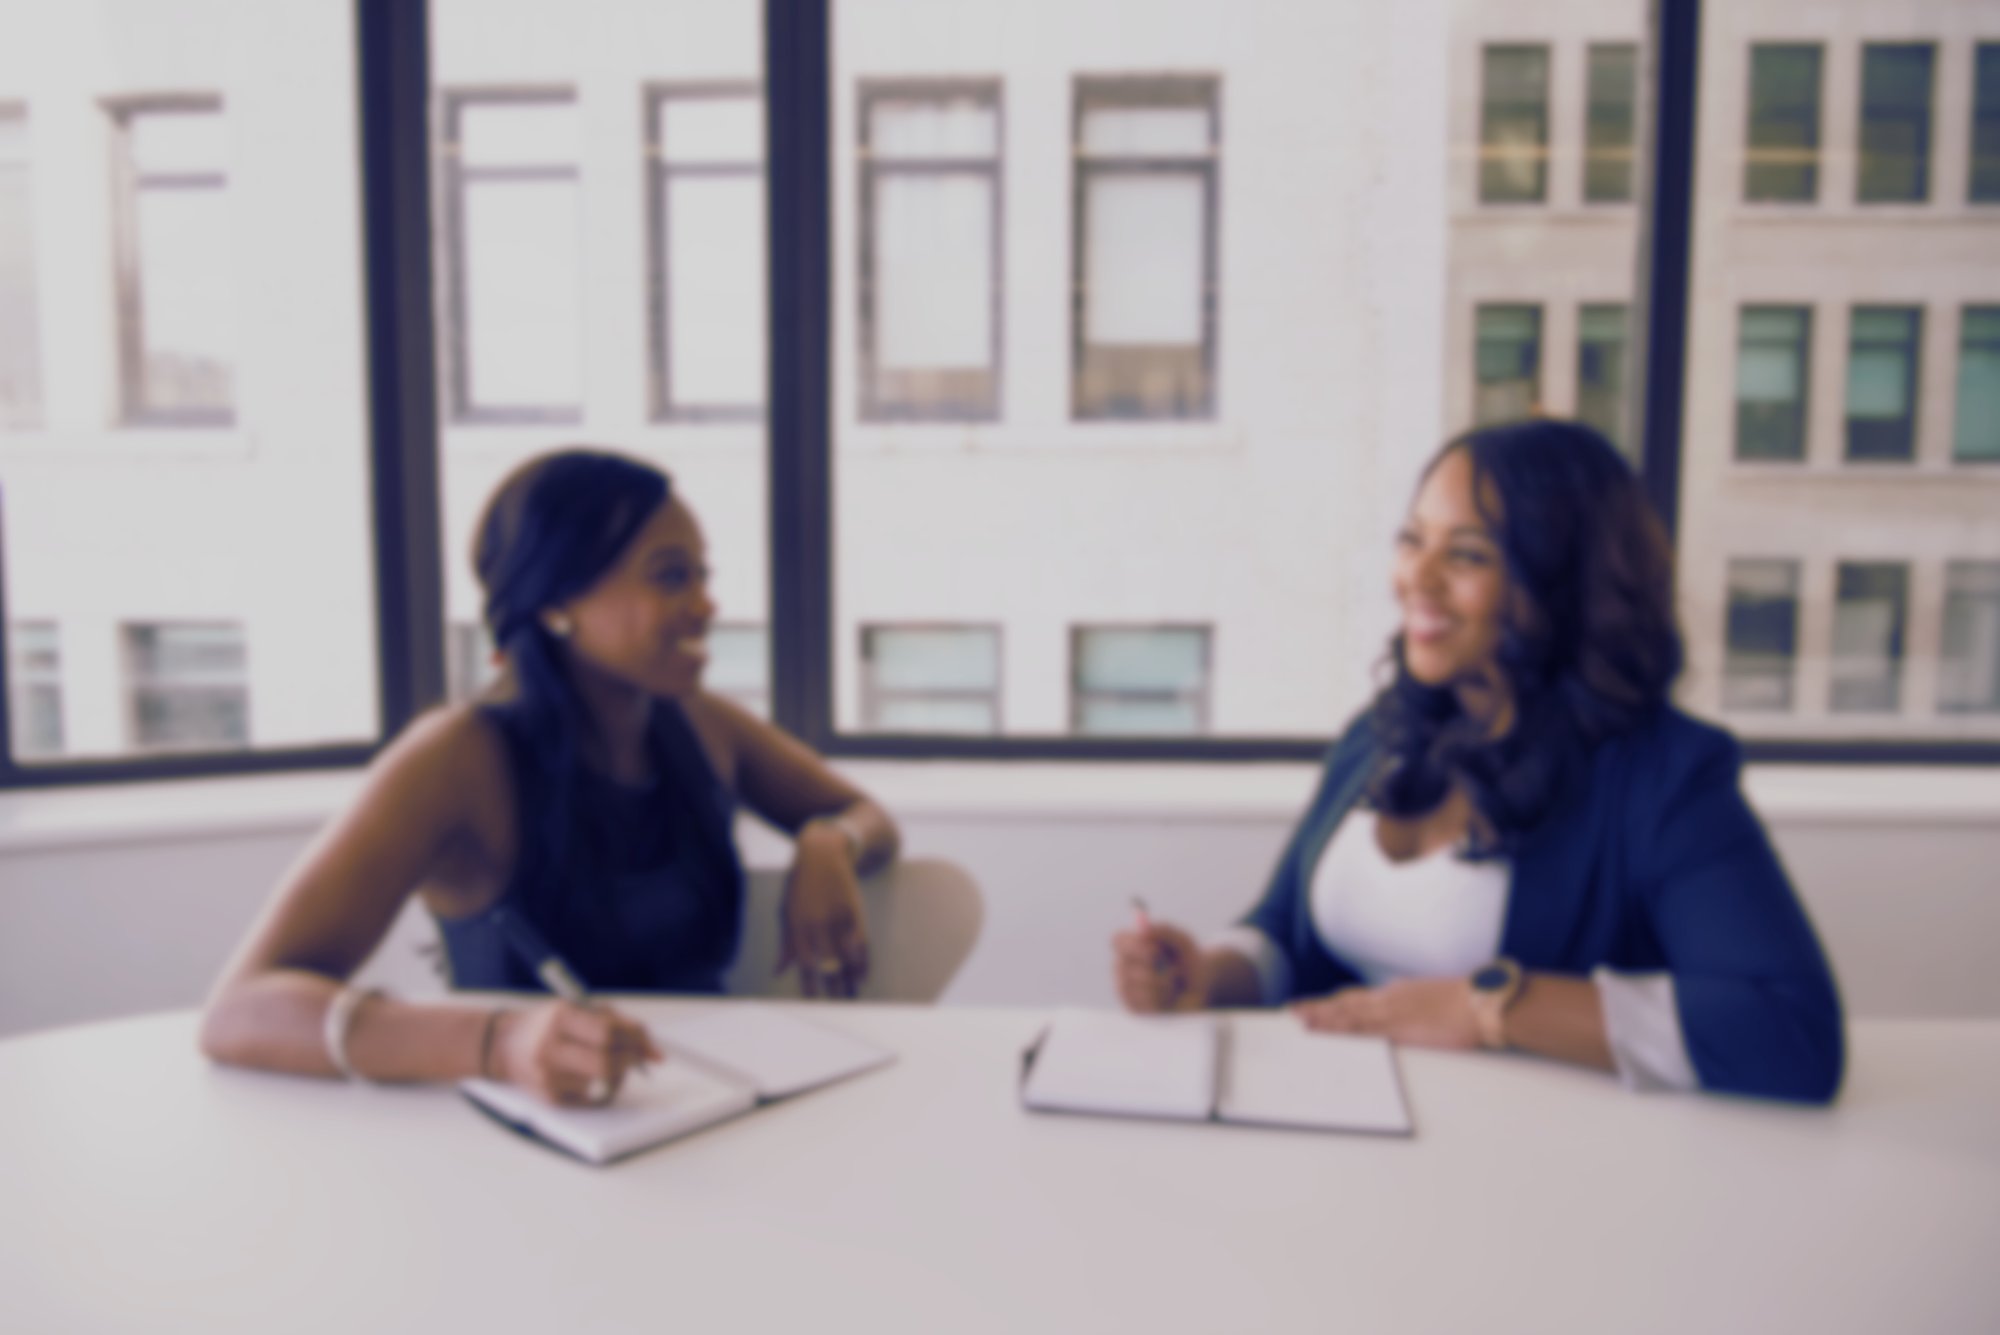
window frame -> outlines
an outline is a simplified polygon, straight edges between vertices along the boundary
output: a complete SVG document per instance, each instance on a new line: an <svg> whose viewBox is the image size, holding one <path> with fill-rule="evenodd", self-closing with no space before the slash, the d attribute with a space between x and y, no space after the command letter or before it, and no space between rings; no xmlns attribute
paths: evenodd
<svg viewBox="0 0 2000 1335"><path fill-rule="evenodd" d="M1638 44L1631 42L1589 42L1585 48L1585 109L1583 161L1579 194L1586 206L1632 204L1637 189L1639 85ZM1624 104L1623 140L1606 143L1599 141L1600 109L1619 105L1598 99L1600 76L1609 74L1602 62L1623 60L1630 63L1630 100ZM1607 161L1623 163L1622 193L1599 193L1594 187L1593 166L1602 168Z"/></svg>
<svg viewBox="0 0 2000 1335"><path fill-rule="evenodd" d="M1907 404L1900 419L1906 442L1901 454L1857 454L1855 448L1855 417L1844 398L1842 418L1842 462L1844 466L1903 466L1916 464L1921 432L1923 349L1926 315L1925 306L1858 303L1849 306L1845 393L1851 396L1857 347L1857 323L1864 314L1907 316L1909 335L1907 341L1892 345L1877 341L1866 345L1876 349L1897 348L1902 358Z"/></svg>
<svg viewBox="0 0 2000 1335"><path fill-rule="evenodd" d="M2000 203L2000 41L1974 41L1972 57L1972 90L1966 185L1967 204L1974 208ZM1983 165L1988 174L1982 188L1981 169Z"/></svg>
<svg viewBox="0 0 2000 1335"><path fill-rule="evenodd" d="M580 370L578 402L574 405L479 403L472 394L469 316L469 277L466 267L467 184L482 181L565 181L574 186L578 201L582 196L582 154L566 166L549 163L500 167L466 167L460 151L463 111L472 105L579 105L575 87L561 84L521 84L517 85L464 85L437 89L438 135L443 152L437 186L441 203L441 228L437 238L447 257L444 274L447 349L443 365L448 427L539 425L582 425L588 385ZM579 302L587 296L580 245L574 261ZM576 348L579 368L584 366L585 349Z"/></svg>
<svg viewBox="0 0 2000 1335"><path fill-rule="evenodd" d="M1500 41L1483 43L1480 48L1478 151L1475 196L1480 207L1544 206L1549 204L1552 148L1552 87L1555 76L1555 46L1552 42ZM1496 120L1496 105L1516 109L1528 103L1497 103L1492 94L1494 56L1501 54L1536 53L1541 59L1541 91L1535 106L1539 120L1539 145L1532 153L1537 177L1532 194L1502 195L1488 193L1488 168L1513 156L1499 150L1488 138Z"/></svg>
<svg viewBox="0 0 2000 1335"><path fill-rule="evenodd" d="M1191 701L1195 707L1196 727L1192 733L1171 736L1200 738L1208 735L1212 717L1213 677L1216 635L1213 623L1181 621L1167 622L1075 622L1069 626L1068 720L1070 737L1103 738L1117 735L1086 732L1081 725L1088 700L1107 699L1124 701L1169 702ZM1193 691L1139 690L1088 690L1082 681L1085 641L1089 634L1100 632L1191 632L1199 636L1201 673L1199 688Z"/></svg>
<svg viewBox="0 0 2000 1335"><path fill-rule="evenodd" d="M202 617L119 622L117 627L126 751L137 756L186 752L247 750L254 747L249 670L250 643L247 625L237 620ZM146 698L217 691L221 688L240 688L244 735L240 746L216 747L204 742L146 741L143 737ZM146 666L140 641L146 634L180 630L212 630L233 629L240 652L239 670L231 680L207 680L198 672L192 680L162 675Z"/></svg>
<svg viewBox="0 0 2000 1335"><path fill-rule="evenodd" d="M1934 192L1939 59L1938 41L1864 42L1861 46L1856 112L1854 204L1859 207L1932 204ZM1870 58L1874 53L1909 52L1925 52L1925 90L1921 116L1907 116L1886 121L1879 116L1871 123L1868 78ZM1915 194L1906 195L1868 194L1870 155L1868 146L1871 124L1876 129L1897 124L1899 119L1919 128L1920 144L1915 160Z"/></svg>
<svg viewBox="0 0 2000 1335"><path fill-rule="evenodd" d="M1749 206L1811 206L1819 203L1824 138L1826 46L1821 42L1780 41L1751 43L1747 50L1745 66L1744 158L1740 200ZM1810 52L1813 59L1811 116L1807 117L1788 116L1759 120L1757 96L1759 52L1786 53ZM1809 158L1803 165L1805 190L1795 195L1769 193L1757 187L1757 168L1775 165L1758 159L1794 153ZM1803 126L1808 143L1803 149L1757 145L1759 125L1768 127L1773 124Z"/></svg>
<svg viewBox="0 0 2000 1335"><path fill-rule="evenodd" d="M367 347L380 713L378 737L350 745L22 765L0 747L0 789L45 788L208 775L233 775L358 766L444 691L444 628L437 475L439 377L435 329L429 16L427 0L354 0L362 209L362 279ZM785 0L781 21L764 26L770 269L770 451L772 699L774 718L809 744L832 756L914 759L1314 763L1325 755L1325 738L882 737L839 733L834 726L830 508L832 307L830 0ZM1659 0L1641 51L1637 192L1640 280L1631 302L1633 420L1640 426L1642 481L1671 533L1678 521L1680 440L1684 420L1701 0ZM2000 743L1837 738L1797 740L1747 739L1743 750L1756 763L2000 765ZM0 737L8 736L8 692L0 681ZM4 571L0 571L0 624L5 624Z"/></svg>
<svg viewBox="0 0 2000 1335"><path fill-rule="evenodd" d="M1070 222L1071 272L1069 417L1072 422L1169 423L1216 420L1220 414L1219 359L1219 247L1222 117L1220 76L1200 74L1133 75L1078 73L1071 82L1070 151ZM1091 276L1089 272L1089 202L1091 182L1104 177L1189 176L1200 178L1203 199L1200 289L1201 339L1198 365L1202 392L1192 411L1183 413L1127 412L1086 402L1086 378L1091 348L1156 345L1092 345L1087 338ZM1103 108L1194 108L1207 112L1208 144L1206 154L1097 155L1084 151L1085 125L1090 112Z"/></svg>
<svg viewBox="0 0 2000 1335"><path fill-rule="evenodd" d="M1004 703L1006 678L1005 625L999 622L920 620L858 622L857 662L859 666L859 711L864 727L877 736L969 737L1005 735ZM990 690L946 689L904 690L883 688L876 683L871 667L874 660L869 651L872 635L881 632L974 632L991 634L994 648L994 684ZM885 731L872 720L885 700L917 700L990 703L992 715L991 733L977 734Z"/></svg>
<svg viewBox="0 0 2000 1335"><path fill-rule="evenodd" d="M754 80L720 81L648 83L642 88L645 167L646 299L649 419L656 423L763 422L766 413L763 402L737 404L678 401L673 394L671 353L674 332L671 326L667 245L671 233L669 190L677 178L732 179L765 178L764 160L676 164L667 155L662 125L669 102L762 97L763 87Z"/></svg>
<svg viewBox="0 0 2000 1335"><path fill-rule="evenodd" d="M212 190L222 192L226 203L230 172L143 173L134 163L131 144L134 119L144 116L200 113L227 114L224 97L203 91L106 97L98 105L110 119L113 163L110 213L118 374L118 428L233 428L241 385L234 377L241 363L232 359L229 403L226 407L167 408L148 403L146 367L147 348L143 276L140 254L140 201L144 190Z"/></svg>
<svg viewBox="0 0 2000 1335"><path fill-rule="evenodd" d="M1736 334L1735 347L1737 376L1732 403L1731 463L1735 465L1804 466L1811 456L1811 428L1812 366L1816 309L1815 305L1757 301L1739 304L1736 309ZM1745 345L1745 321L1753 312L1761 314L1783 313L1800 317L1799 333L1794 347L1798 364L1799 387L1793 415L1796 420L1797 453L1748 455L1744 453L1744 401L1741 396L1740 377ZM1777 346L1769 341L1761 341L1760 346Z"/></svg>
<svg viewBox="0 0 2000 1335"><path fill-rule="evenodd" d="M856 158L857 260L855 292L857 396L859 420L866 424L941 422L993 422L1001 419L1004 396L1005 258L1004 208L1006 133L1004 86L998 78L909 79L905 78L864 78L857 80ZM894 177L975 177L987 182L990 202L989 263L993 284L987 296L991 360L982 373L983 384L929 402L888 393L879 359L879 305L876 279L880 268L877 232L879 187L883 178ZM873 113L876 103L893 101L972 102L987 105L994 119L994 149L991 158L953 157L876 159L872 146Z"/></svg>

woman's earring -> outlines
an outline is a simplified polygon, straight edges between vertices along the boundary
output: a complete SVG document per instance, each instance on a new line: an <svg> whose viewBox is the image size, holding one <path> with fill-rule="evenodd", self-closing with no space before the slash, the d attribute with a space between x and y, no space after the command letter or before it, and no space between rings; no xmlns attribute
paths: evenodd
<svg viewBox="0 0 2000 1335"><path fill-rule="evenodd" d="M574 628L572 620L567 614L560 612L549 612L543 616L543 625L547 631L558 638L566 639L571 635Z"/></svg>

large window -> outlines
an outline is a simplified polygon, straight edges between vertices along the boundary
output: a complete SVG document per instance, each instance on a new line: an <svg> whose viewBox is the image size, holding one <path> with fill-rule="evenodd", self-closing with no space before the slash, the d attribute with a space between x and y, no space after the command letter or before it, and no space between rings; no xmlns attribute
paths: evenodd
<svg viewBox="0 0 2000 1335"><path fill-rule="evenodd" d="M1760 44L1750 47L1750 76L1747 144L1743 159L1743 198L1755 202L1810 202L1817 198L1820 134L1821 48L1814 45Z"/></svg>
<svg viewBox="0 0 2000 1335"><path fill-rule="evenodd" d="M444 99L445 265L447 277L448 407L453 420L471 423L568 423L580 420L582 392L582 289L579 246L579 122L574 96L568 89L525 89L491 92L453 91Z"/></svg>
<svg viewBox="0 0 2000 1335"><path fill-rule="evenodd" d="M655 418L679 421L760 418L767 374L762 100L755 86L696 84L654 89L648 101L649 218L651 225L652 404Z"/></svg>
<svg viewBox="0 0 2000 1335"><path fill-rule="evenodd" d="M117 299L123 416L127 424L229 425L234 419L234 371L238 341L229 192L227 122L218 96L196 96L115 100L109 105L115 131Z"/></svg>
<svg viewBox="0 0 2000 1335"><path fill-rule="evenodd" d="M1725 679L1722 694L1722 706L1729 711L1789 711L1793 705L1793 686L1798 649L1799 567L1795 560L1731 560L1728 570Z"/></svg>
<svg viewBox="0 0 2000 1335"><path fill-rule="evenodd" d="M1743 307L1740 313L1737 354L1735 456L1742 461L1798 461L1806 455L1807 387L1811 310L1804 307Z"/></svg>
<svg viewBox="0 0 2000 1335"><path fill-rule="evenodd" d="M1956 403L1954 457L1963 462L2000 462L2000 306L1969 306L1962 309Z"/></svg>
<svg viewBox="0 0 2000 1335"><path fill-rule="evenodd" d="M1941 711L1956 713L2000 713L2000 562L1951 562L1947 569L1938 705Z"/></svg>
<svg viewBox="0 0 2000 1335"><path fill-rule="evenodd" d="M1549 145L1549 49L1542 45L1492 45L1484 50L1480 131L1480 200L1490 203L1541 202L1546 198Z"/></svg>
<svg viewBox="0 0 2000 1335"><path fill-rule="evenodd" d="M1921 309L1888 307L1857 307L1852 310L1846 401L1846 457L1853 461L1907 461L1913 459L1916 440L1916 403Z"/></svg>
<svg viewBox="0 0 2000 1335"><path fill-rule="evenodd" d="M1481 305L1476 312L1475 353L1475 423L1481 425L1524 418L1539 409L1541 403L1540 382L1542 312L1540 306L1523 304Z"/></svg>
<svg viewBox="0 0 2000 1335"><path fill-rule="evenodd" d="M14 622L9 628L9 704L13 753L22 760L59 756L64 750L62 675L57 625L49 622Z"/></svg>
<svg viewBox="0 0 2000 1335"><path fill-rule="evenodd" d="M1982 43L1977 46L1974 70L1975 83L1968 197L1974 203L2000 202L2000 43Z"/></svg>
<svg viewBox="0 0 2000 1335"><path fill-rule="evenodd" d="M1082 626L1074 629L1072 639L1072 729L1079 734L1101 736L1198 734L1207 730L1211 645L1211 631L1205 627L1126 627Z"/></svg>
<svg viewBox="0 0 2000 1335"><path fill-rule="evenodd" d="M1078 418L1208 418L1216 413L1217 263L1219 124L1216 83L1209 79L1084 78L1076 87L1074 158L1075 257L1074 412Z"/></svg>
<svg viewBox="0 0 2000 1335"><path fill-rule="evenodd" d="M23 104L0 101L0 429L34 427L41 419L40 333L35 260L29 118Z"/></svg>
<svg viewBox="0 0 2000 1335"><path fill-rule="evenodd" d="M1909 571L1903 563L1840 563L1837 568L1836 601L1832 640L1830 708L1837 713L1892 713L1900 707L1908 604Z"/></svg>
<svg viewBox="0 0 2000 1335"><path fill-rule="evenodd" d="M905 626L865 626L862 632L863 694L862 713L864 726L873 731L903 733L991 734L1000 731L1001 669L999 628L988 626Z"/></svg>
<svg viewBox="0 0 2000 1335"><path fill-rule="evenodd" d="M1863 47L1857 197L1860 202L1922 202L1929 198L1929 169L1935 48L1929 44L1870 44Z"/></svg>
<svg viewBox="0 0 2000 1335"><path fill-rule="evenodd" d="M861 184L860 346L863 416L868 419L991 419L1000 413L1002 325L1001 96L996 82L960 84L865 83L859 112Z"/></svg>
<svg viewBox="0 0 2000 1335"><path fill-rule="evenodd" d="M1578 311L1577 418L1594 427L1632 456L1634 452L1626 438L1624 382L1627 312L1625 304L1585 304Z"/></svg>
<svg viewBox="0 0 2000 1335"><path fill-rule="evenodd" d="M211 750L247 747L251 741L249 677L243 627L232 623L165 623L128 625L124 629L130 744L138 750Z"/></svg>
<svg viewBox="0 0 2000 1335"><path fill-rule="evenodd" d="M1588 49L1588 70L1584 199L1589 202L1629 202L1633 194L1636 88L1636 46L1628 43L1590 45Z"/></svg>

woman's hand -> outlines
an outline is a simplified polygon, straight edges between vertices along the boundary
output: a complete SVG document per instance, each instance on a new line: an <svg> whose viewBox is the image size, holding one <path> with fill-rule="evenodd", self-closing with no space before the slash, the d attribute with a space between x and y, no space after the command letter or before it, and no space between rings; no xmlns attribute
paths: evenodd
<svg viewBox="0 0 2000 1335"><path fill-rule="evenodd" d="M1208 1005L1210 984L1204 952L1186 931L1170 924L1155 922L1117 933L1113 939L1115 981L1121 1001L1131 1011L1139 1013L1198 1010Z"/></svg>
<svg viewBox="0 0 2000 1335"><path fill-rule="evenodd" d="M493 1045L493 1074L555 1103L574 1105L605 1104L614 1098L627 1072L664 1058L642 1023L607 1007L558 1000L541 1003L527 1009L501 1013Z"/></svg>
<svg viewBox="0 0 2000 1335"><path fill-rule="evenodd" d="M1293 1003L1291 1008L1312 1031L1382 1035L1402 1044L1449 1049L1473 1049L1481 1046L1468 983L1462 978L1397 979L1376 988L1350 987L1321 998Z"/></svg>
<svg viewBox="0 0 2000 1335"><path fill-rule="evenodd" d="M869 954L860 891L848 837L831 821L812 821L800 830L780 912L782 946L776 972L780 973L795 964L799 967L801 990L805 996L855 997L868 974Z"/></svg>

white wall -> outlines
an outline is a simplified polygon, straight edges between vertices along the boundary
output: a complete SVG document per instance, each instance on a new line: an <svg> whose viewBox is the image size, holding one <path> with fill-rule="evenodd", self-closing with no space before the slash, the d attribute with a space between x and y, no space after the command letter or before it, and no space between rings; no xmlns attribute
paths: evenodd
<svg viewBox="0 0 2000 1335"><path fill-rule="evenodd" d="M1160 770L1030 767L854 766L857 777L901 813L909 853L954 859L980 880L988 908L982 940L945 999L952 1004L1110 1004L1108 935L1130 915L1129 896L1143 893L1156 913L1204 931L1225 925L1261 888L1314 776L1302 766ZM0 798L0 1034L141 1011L195 1005L281 873L351 777L156 786L119 795L18 794ZM1852 1012L1869 1015L2000 1015L2000 973L1990 968L1991 943L2000 940L2000 819L1995 777L1976 773L1763 773L1750 783L1831 952ZM761 828L745 830L747 860L769 866L783 857L783 843ZM200 815L202 792L240 795L206 805L236 810L233 832ZM121 802L117 815L64 817L63 805Z"/></svg>

